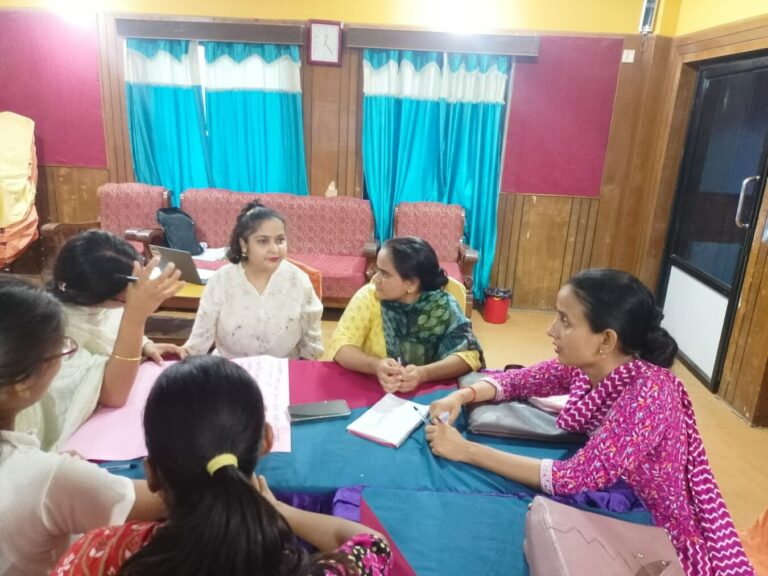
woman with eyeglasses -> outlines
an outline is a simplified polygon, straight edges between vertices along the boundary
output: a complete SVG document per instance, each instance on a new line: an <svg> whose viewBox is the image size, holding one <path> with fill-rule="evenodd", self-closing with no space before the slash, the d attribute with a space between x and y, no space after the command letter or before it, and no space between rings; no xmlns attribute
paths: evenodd
<svg viewBox="0 0 768 576"><path fill-rule="evenodd" d="M41 402L24 411L17 420L17 430L36 433L44 450L55 449L62 445L93 412L98 404L109 407L119 407L125 404L136 376L139 364L145 357L161 363L163 354L187 355L182 348L168 344L156 344L144 337L146 321L162 302L176 293L184 285L179 279L179 273L170 266L158 274L156 259L144 267L141 257L130 244L110 233L93 229L71 238L63 245L54 265L51 292L62 303L66 321L66 335L78 342L79 348L64 365Z"/></svg>
<svg viewBox="0 0 768 576"><path fill-rule="evenodd" d="M146 483L112 475L97 466L67 454L43 452L36 437L18 431L15 425L16 414L43 399L59 368L78 352L77 344L64 334L65 322L60 304L45 292L17 279L0 279L0 574L37 576L49 573L59 555L66 550L73 536L102 526L126 521L156 519L165 513L161 501L147 489Z"/></svg>

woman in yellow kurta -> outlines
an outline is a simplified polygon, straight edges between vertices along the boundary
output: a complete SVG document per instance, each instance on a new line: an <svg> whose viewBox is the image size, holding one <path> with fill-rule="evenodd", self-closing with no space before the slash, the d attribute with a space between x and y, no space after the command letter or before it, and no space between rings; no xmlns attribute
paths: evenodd
<svg viewBox="0 0 768 576"><path fill-rule="evenodd" d="M377 257L377 271L371 283L361 288L350 301L333 335L331 353L335 361L351 370L375 375L386 392L408 392L424 382L454 378L483 367L482 350L471 329L471 323L454 297L444 290L449 278L439 266L434 249L425 241L413 236L386 240Z"/></svg>

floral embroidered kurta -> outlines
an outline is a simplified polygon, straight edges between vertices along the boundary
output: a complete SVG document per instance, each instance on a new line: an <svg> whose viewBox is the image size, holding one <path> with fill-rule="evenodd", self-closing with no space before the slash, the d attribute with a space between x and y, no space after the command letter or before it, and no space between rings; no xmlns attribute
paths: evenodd
<svg viewBox="0 0 768 576"><path fill-rule="evenodd" d="M118 573L119 569L128 558L148 544L157 530L162 527L162 523L154 522L129 522L122 526L100 528L85 535L73 544L61 558L50 575L55 576L112 576ZM358 567L361 576L385 576L389 574L391 566L391 553L388 544L379 538L369 534L359 534L343 544L337 551L350 556Z"/></svg>
<svg viewBox="0 0 768 576"><path fill-rule="evenodd" d="M591 439L570 459L559 461L543 460L541 467L541 489L550 494L565 495L608 487L620 478L630 485L652 514L655 523L668 531L687 574L698 576L721 574L754 574L744 554L710 469L699 437L689 399L681 383L670 371L641 360L634 360L617 368L594 388L582 370L564 366L554 360L523 369L493 374L489 379L497 388L496 401L565 394L571 395L557 423L567 430L587 432Z"/></svg>
<svg viewBox="0 0 768 576"><path fill-rule="evenodd" d="M307 275L295 265L283 260L271 277L262 294L247 280L244 269L240 265L228 264L215 273L206 284L191 334L184 346L193 354L206 354L215 343L216 353L228 358L267 355L283 358L297 358L318 359L323 353L321 326L322 306Z"/></svg>

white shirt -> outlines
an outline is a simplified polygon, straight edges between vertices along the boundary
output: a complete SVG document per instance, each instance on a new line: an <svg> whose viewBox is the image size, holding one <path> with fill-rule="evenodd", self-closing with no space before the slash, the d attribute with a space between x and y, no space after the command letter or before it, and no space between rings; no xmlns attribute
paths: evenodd
<svg viewBox="0 0 768 576"><path fill-rule="evenodd" d="M202 296L191 335L185 345L192 354L206 354L214 343L217 353L228 358L268 355L276 357L318 359L323 353L321 326L322 306L306 273L288 261L283 260L271 277L262 294L248 280L241 265L229 264L218 270L208 281Z"/></svg>
<svg viewBox="0 0 768 576"><path fill-rule="evenodd" d="M19 432L1 431L0 436L0 576L32 576L48 574L61 554L65 552L76 535L103 526L124 523L136 500L132 480L113 475L93 464L68 455L41 451L36 438Z"/></svg>

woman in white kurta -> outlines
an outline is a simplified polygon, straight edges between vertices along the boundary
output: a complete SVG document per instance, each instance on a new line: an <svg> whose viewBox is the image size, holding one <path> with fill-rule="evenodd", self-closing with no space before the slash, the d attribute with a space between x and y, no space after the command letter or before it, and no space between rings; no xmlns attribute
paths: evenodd
<svg viewBox="0 0 768 576"><path fill-rule="evenodd" d="M286 260L287 244L284 221L280 213L251 201L242 211L233 230L227 256L231 263L218 270L209 280L205 287L191 335L184 346L190 354L206 354L214 344L216 353L228 358L261 355L270 355L276 357L318 359L323 353L321 326L322 306L306 273Z"/></svg>
<svg viewBox="0 0 768 576"><path fill-rule="evenodd" d="M16 424L17 430L35 435L44 450L58 449L93 412L98 404L111 407L120 407L125 403L132 387L140 361L147 357L161 363L163 353L186 354L180 347L168 344L157 344L143 337L146 320L164 300L176 293L184 284L178 280L179 273L170 267L154 278L149 278L157 262L153 261L146 267L139 264L140 257L130 245L114 235L93 229L72 238L61 248L54 267L52 292L63 303L66 320L66 335L78 342L79 348L54 379L47 393L40 401L19 414Z"/></svg>

